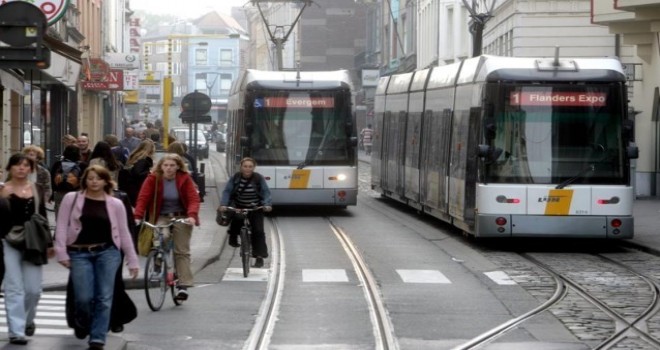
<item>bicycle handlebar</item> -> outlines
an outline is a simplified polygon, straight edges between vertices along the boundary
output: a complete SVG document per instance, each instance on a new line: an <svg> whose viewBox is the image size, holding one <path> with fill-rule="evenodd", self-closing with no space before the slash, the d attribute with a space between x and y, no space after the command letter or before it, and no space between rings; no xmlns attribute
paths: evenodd
<svg viewBox="0 0 660 350"><path fill-rule="evenodd" d="M166 224L162 224L158 225L152 224L147 221L141 221L141 224L145 224L149 227L156 229L161 229L170 227L175 223L183 223L189 225L190 225L187 220L188 219L181 218L179 219L174 219L169 222Z"/></svg>
<svg viewBox="0 0 660 350"><path fill-rule="evenodd" d="M253 208L236 208L228 206L227 208L228 212L230 210L235 212L242 213L246 214L253 211L261 210L265 207L263 206L261 206Z"/></svg>

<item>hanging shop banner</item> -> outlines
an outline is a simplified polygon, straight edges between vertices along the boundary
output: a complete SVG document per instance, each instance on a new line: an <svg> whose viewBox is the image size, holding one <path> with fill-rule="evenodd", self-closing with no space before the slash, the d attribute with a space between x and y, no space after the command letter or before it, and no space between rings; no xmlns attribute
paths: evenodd
<svg viewBox="0 0 660 350"><path fill-rule="evenodd" d="M123 70L110 70L106 76L103 80L95 81L82 81L81 84L82 88L86 90L99 90L116 91L120 91L124 90L124 83Z"/></svg>
<svg viewBox="0 0 660 350"><path fill-rule="evenodd" d="M140 64L139 55L131 53L105 53L104 59L108 64L111 68L118 69L140 69Z"/></svg>
<svg viewBox="0 0 660 350"><path fill-rule="evenodd" d="M6 3L14 1L24 1L32 4L40 9L45 15L49 26L52 25L61 19L64 15L69 5L69 0L4 0L0 2L1 3Z"/></svg>

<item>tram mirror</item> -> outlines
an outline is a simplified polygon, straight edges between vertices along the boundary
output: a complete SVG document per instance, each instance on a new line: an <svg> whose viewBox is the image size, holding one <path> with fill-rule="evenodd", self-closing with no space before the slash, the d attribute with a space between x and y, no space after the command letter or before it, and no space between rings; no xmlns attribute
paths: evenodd
<svg viewBox="0 0 660 350"><path fill-rule="evenodd" d="M496 130L497 128L493 118L485 118L484 121L483 125L484 129L484 138L487 140L492 140L495 138L496 134Z"/></svg>
<svg viewBox="0 0 660 350"><path fill-rule="evenodd" d="M477 156L483 160L487 164L491 164L497 161L497 159L502 155L503 149L483 144L477 145Z"/></svg>
<svg viewBox="0 0 660 350"><path fill-rule="evenodd" d="M250 138L246 136L241 136L240 139L240 145L244 147L246 147L250 146Z"/></svg>
<svg viewBox="0 0 660 350"><path fill-rule="evenodd" d="M488 145L481 144L477 146L477 155L479 158L483 158L487 157L490 152L490 146Z"/></svg>
<svg viewBox="0 0 660 350"><path fill-rule="evenodd" d="M247 134L251 134L253 132L254 126L253 122L249 121L248 121L246 122L245 123L245 130Z"/></svg>
<svg viewBox="0 0 660 350"><path fill-rule="evenodd" d="M630 159L637 159L639 156L639 150L637 146L628 146L626 147L627 157Z"/></svg>
<svg viewBox="0 0 660 350"><path fill-rule="evenodd" d="M623 137L625 140L629 140L633 139L634 131L634 121L633 121L629 119L624 119L622 125L622 131Z"/></svg>

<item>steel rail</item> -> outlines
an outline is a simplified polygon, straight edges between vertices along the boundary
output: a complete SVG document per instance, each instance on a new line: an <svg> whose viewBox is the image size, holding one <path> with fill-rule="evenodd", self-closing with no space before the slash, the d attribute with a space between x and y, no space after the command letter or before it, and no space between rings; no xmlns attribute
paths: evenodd
<svg viewBox="0 0 660 350"><path fill-rule="evenodd" d="M266 295L261 305L254 325L243 347L246 350L264 350L268 348L275 324L283 292L286 263L285 258L285 250L282 236L279 229L276 218L271 218L271 243L272 247L271 254L271 266L268 281Z"/></svg>
<svg viewBox="0 0 660 350"><path fill-rule="evenodd" d="M373 327L376 349L383 350L393 350L400 349L394 332L394 328L389 317L383 300L380 295L378 285L376 280L356 246L345 232L329 218L326 218L332 230L342 245L353 265L357 276L361 283L370 311L370 315Z"/></svg>

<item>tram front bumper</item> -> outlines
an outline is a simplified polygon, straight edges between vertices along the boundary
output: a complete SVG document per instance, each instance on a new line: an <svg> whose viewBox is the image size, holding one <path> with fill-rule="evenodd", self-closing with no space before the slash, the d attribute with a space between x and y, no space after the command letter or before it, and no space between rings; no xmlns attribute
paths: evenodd
<svg viewBox="0 0 660 350"><path fill-rule="evenodd" d="M270 190L273 205L298 205L343 206L356 205L357 201L357 189L344 189L340 188L324 189L275 189L271 188Z"/></svg>
<svg viewBox="0 0 660 350"><path fill-rule="evenodd" d="M634 218L630 216L560 216L526 215L479 214L476 219L475 236L488 238L503 237L523 237L592 238L625 239L633 238L634 232Z"/></svg>

